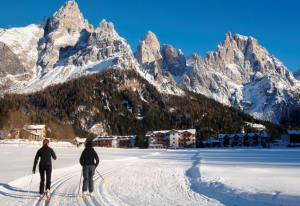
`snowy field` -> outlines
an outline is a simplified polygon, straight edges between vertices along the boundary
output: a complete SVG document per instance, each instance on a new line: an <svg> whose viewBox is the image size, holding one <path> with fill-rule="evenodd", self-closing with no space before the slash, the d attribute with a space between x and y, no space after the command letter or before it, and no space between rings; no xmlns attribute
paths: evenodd
<svg viewBox="0 0 300 206"><path fill-rule="evenodd" d="M95 190L95 197L92 201L89 197L85 203L77 195L80 181L81 169L78 161L83 148L54 148L58 158L55 163L52 175L51 199L49 205L101 205L105 206L138 205L142 206L149 205L158 206L165 205L192 206L196 205L207 206L230 205L253 206L280 205L293 206L300 205L300 148L267 148L214 149L152 150L95 148L101 161L97 169L106 180L105 183L96 171L94 178ZM0 144L0 162L1 166L0 173L0 205L45 205L44 201L38 202L39 174L31 175L34 156L39 147L35 146L28 147L22 146L4 146Z"/></svg>

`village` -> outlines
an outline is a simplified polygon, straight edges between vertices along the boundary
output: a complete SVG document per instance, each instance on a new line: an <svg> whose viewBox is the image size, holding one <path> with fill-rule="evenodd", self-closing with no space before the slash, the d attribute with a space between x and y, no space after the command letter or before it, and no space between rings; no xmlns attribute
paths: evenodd
<svg viewBox="0 0 300 206"><path fill-rule="evenodd" d="M171 130L149 131L145 134L144 139L148 149L176 149L193 148L216 147L260 147L267 148L271 146L284 146L293 147L300 146L300 130L288 130L288 134L281 134L281 139L277 140L271 140L267 132L263 131L254 133L245 133L243 130L241 133L225 134L219 134L217 138L207 139L200 139L196 129L179 130L173 129ZM39 142L47 138L47 132L48 130L46 125L25 125L23 129L28 133L25 139L20 137L20 129L16 130L16 134L8 139L0 132L0 144L13 144L13 140L17 140L18 144L22 144L22 142ZM93 139L94 147L119 148L137 148L136 143L137 135L127 135L123 136L117 135L108 135L104 136L98 135ZM87 140L87 138L79 137L75 137L71 139L59 141L52 139L49 140L53 145L82 147Z"/></svg>

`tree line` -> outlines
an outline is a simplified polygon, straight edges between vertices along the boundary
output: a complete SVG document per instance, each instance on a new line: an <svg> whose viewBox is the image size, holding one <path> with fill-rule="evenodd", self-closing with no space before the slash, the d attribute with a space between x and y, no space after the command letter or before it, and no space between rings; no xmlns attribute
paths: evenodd
<svg viewBox="0 0 300 206"><path fill-rule="evenodd" d="M225 106L218 102L203 95L186 91L185 96L169 95L161 93L151 84L137 74L134 70L128 69L108 69L101 72L91 75L84 76L62 84L53 85L43 90L30 94L6 94L4 98L0 98L0 127L10 131L27 123L42 124L46 124L51 130L48 135L57 139L65 139L77 136L84 137L93 138L97 135L89 133L88 130L94 125L98 123L102 124L104 129L104 133L111 135L138 135L138 146L145 146L144 137L147 131L156 130L185 129L195 128L200 139L216 138L221 133L240 133L243 129L247 132L258 132L255 128L250 127L246 122L263 124L267 127L267 131L270 136L275 139L280 138L280 133L286 133L287 126L278 125L268 122L257 120L249 115L242 112L231 107Z"/></svg>

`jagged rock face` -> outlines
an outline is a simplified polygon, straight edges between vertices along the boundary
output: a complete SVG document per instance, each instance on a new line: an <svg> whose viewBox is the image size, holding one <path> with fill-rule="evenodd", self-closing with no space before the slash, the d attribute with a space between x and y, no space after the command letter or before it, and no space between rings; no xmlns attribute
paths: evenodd
<svg viewBox="0 0 300 206"><path fill-rule="evenodd" d="M158 40L155 34L150 31L148 31L142 38L139 42L139 46L137 47L136 58L138 62L144 70L154 76L154 78L157 82L161 83L162 81L162 77L163 75L161 70L163 66L163 58L162 54L160 50L160 45Z"/></svg>
<svg viewBox="0 0 300 206"><path fill-rule="evenodd" d="M252 37L246 37L238 34L233 37L229 31L225 36L224 41L218 45L216 52L208 52L204 60L195 53L185 59L181 50L176 51L171 45L164 45L161 52L163 60L161 70L170 72L165 73L161 82L165 83L171 78L176 80L183 89L203 94L216 100L224 104L229 105L242 110L250 114L259 119L269 120L278 123L281 121L283 111L287 111L294 105L300 104L297 98L300 88L299 83L294 77L292 73L286 69L282 62L270 55L266 49L259 45L258 41ZM141 65L150 65L150 62L156 62L154 54L159 53L157 41L156 37L152 33L144 36L140 42L138 49L137 56L138 60ZM154 53L152 47L156 48ZM151 37L155 37L155 41Z"/></svg>
<svg viewBox="0 0 300 206"><path fill-rule="evenodd" d="M149 31L140 39L135 56L141 68L137 70L142 76L157 87L157 89L163 93L167 93L179 95L184 93L179 87L174 79L172 75L167 68L166 59L165 59L158 40L155 34Z"/></svg>
<svg viewBox="0 0 300 206"><path fill-rule="evenodd" d="M16 75L18 74L22 74L22 76L18 76L18 80L22 80L30 78L34 75L34 72L38 55L37 45L39 40L43 35L44 31L39 24L35 25L33 24L26 27L20 28L14 28L3 30L0 36L0 40L6 48L6 52L2 49L2 55L0 55L0 61L5 62L11 62L11 66L3 69L11 70L12 63L16 68L13 70L17 73L13 73L7 72L7 73ZM12 54L7 55L9 50ZM4 49L4 47L1 48Z"/></svg>
<svg viewBox="0 0 300 206"><path fill-rule="evenodd" d="M250 114L259 119L269 120L274 122L279 123L281 118L282 112L293 105L300 103L295 97L300 90L299 83L294 77L292 73L277 59L273 55L271 56L266 49L259 45L257 40L251 37L247 37L239 35L231 36L231 33L227 33L222 44L218 44L217 52L208 52L204 60L200 57L194 54L187 58L187 64L189 67L189 72L184 77L180 85L184 88L194 92L201 93L222 103L236 107Z"/></svg>
<svg viewBox="0 0 300 206"><path fill-rule="evenodd" d="M166 64L167 68L166 69L172 74L176 76L182 76L185 71L186 61L182 52L180 49L177 51L170 45L163 45L163 49L162 50Z"/></svg>
<svg viewBox="0 0 300 206"><path fill-rule="evenodd" d="M99 25L94 32L89 32L85 30L81 31L81 35L78 41L74 46L70 46L60 49L60 59L58 65L70 65L83 66L91 62L101 61L102 60L112 56L117 53L122 52L128 57L121 56L115 60L117 64L127 59L134 59L130 47L126 43L126 41L118 36L114 29L114 25L110 22L108 23L104 20L102 20Z"/></svg>
<svg viewBox="0 0 300 206"><path fill-rule="evenodd" d="M10 50L8 46L1 42L0 43L0 57L1 55L0 62L0 77L4 77L8 74L16 75L24 72L24 70L17 56Z"/></svg>
<svg viewBox="0 0 300 206"><path fill-rule="evenodd" d="M85 28L88 31L93 31L93 27L87 23L89 22L85 20L84 19L82 13L80 13L77 2L72 1L68 1L70 2L66 2L57 12L56 11L50 19L48 26L48 33L54 32L56 33L52 36L51 36L54 40L62 36L59 35L63 35L66 31L69 34L80 31Z"/></svg>
<svg viewBox="0 0 300 206"><path fill-rule="evenodd" d="M108 23L104 20L101 21L98 27L94 30L93 26L88 24L88 21L84 19L78 8L77 2L69 1L58 10L48 21L46 27L48 33L40 42L41 55L38 64L44 72L49 71L58 66L69 66L67 65L83 66L88 64L88 62L93 62L102 60L112 56L114 54L120 52L127 52L131 59L133 59L132 51L124 39L119 37L114 28L113 24L110 22ZM123 56L119 56L115 63L119 63L129 58Z"/></svg>
<svg viewBox="0 0 300 206"><path fill-rule="evenodd" d="M39 50L42 50L38 64L46 72L52 69L56 66L57 61L61 58L61 49L74 46L83 38L84 39L88 32L93 32L94 30L93 26L88 24L88 21L84 19L82 13L80 13L77 3L73 1L69 1L62 6L58 11L54 13L45 26L45 30L47 31L47 35L42 39L40 41Z"/></svg>
<svg viewBox="0 0 300 206"><path fill-rule="evenodd" d="M293 73L293 74L295 78L296 79L300 81L300 69L297 70L297 71Z"/></svg>
<svg viewBox="0 0 300 206"><path fill-rule="evenodd" d="M158 40L155 34L150 31L148 31L141 39L139 42L139 46L137 48L136 58L140 64L140 65L144 66L146 64L151 63L155 61L160 62L157 64L162 65L162 60L163 58L160 49L160 45Z"/></svg>

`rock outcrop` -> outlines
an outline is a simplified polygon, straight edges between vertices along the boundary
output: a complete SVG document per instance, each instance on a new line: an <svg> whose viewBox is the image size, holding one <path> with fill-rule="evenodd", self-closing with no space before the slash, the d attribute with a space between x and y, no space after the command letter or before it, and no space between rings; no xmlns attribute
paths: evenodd
<svg viewBox="0 0 300 206"><path fill-rule="evenodd" d="M44 27L45 31L45 36L41 39L39 43L40 57L38 63L38 65L42 68L45 73L52 69L57 65L55 65L60 59L62 54L61 49L64 51L65 48L72 47L76 45L81 39L86 37L87 33L90 33L94 31L93 26L88 24L88 21L84 19L82 13L80 13L77 3L73 1L69 1L62 6L58 11L54 13L52 17L48 19L47 23Z"/></svg>
<svg viewBox="0 0 300 206"><path fill-rule="evenodd" d="M157 82L161 84L163 76L161 69L163 68L163 57L160 49L160 45L158 40L155 34L150 31L149 31L140 39L138 47L137 46L136 58L139 64L141 65L142 69L152 75Z"/></svg>
<svg viewBox="0 0 300 206"><path fill-rule="evenodd" d="M166 66L165 70L169 71L172 75L177 76L182 76L185 71L186 63L186 61L183 52L179 49L178 51L170 45L163 45L162 54L163 52L164 58L165 63L166 61Z"/></svg>
<svg viewBox="0 0 300 206"><path fill-rule="evenodd" d="M15 75L24 73L24 70L22 65L17 55L12 52L8 46L1 42L0 43L0 57L1 55L0 62L0 77L4 77L8 74Z"/></svg>
<svg viewBox="0 0 300 206"><path fill-rule="evenodd" d="M298 80L300 81L300 69L297 70L297 71L293 73L294 77Z"/></svg>

